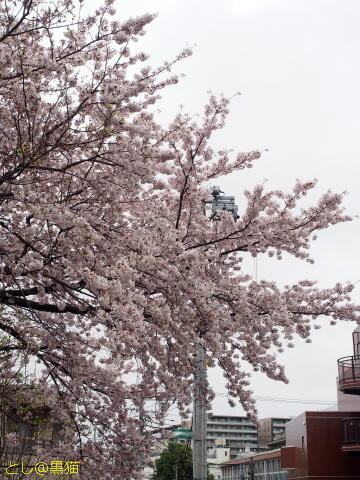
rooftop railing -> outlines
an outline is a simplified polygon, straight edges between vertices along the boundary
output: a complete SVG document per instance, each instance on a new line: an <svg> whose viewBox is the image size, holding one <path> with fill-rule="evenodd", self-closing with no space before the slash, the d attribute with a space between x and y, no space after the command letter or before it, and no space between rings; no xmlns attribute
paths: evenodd
<svg viewBox="0 0 360 480"><path fill-rule="evenodd" d="M349 356L338 359L338 380L340 388L345 385L349 383L354 383L359 382L360 387L360 354L355 356Z"/></svg>

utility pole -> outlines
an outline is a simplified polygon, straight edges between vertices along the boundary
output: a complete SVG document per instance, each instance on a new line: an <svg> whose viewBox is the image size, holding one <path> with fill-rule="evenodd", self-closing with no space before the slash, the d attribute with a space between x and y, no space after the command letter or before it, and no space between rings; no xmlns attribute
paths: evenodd
<svg viewBox="0 0 360 480"><path fill-rule="evenodd" d="M199 343L195 366L194 383L193 406L193 480L207 480L207 417L206 408L205 385L207 373L206 354L204 346Z"/></svg>
<svg viewBox="0 0 360 480"><path fill-rule="evenodd" d="M193 437L192 441L193 445L193 480L207 480L207 414L205 388L207 373L206 350L204 346L199 342L195 364L195 368L193 394ZM218 210L223 210L232 212L235 222L238 218L237 212L238 208L235 204L235 198L232 196L224 196L219 187L213 187L212 195L213 199L209 201L203 201L204 214L212 221L216 220L216 214ZM199 338L203 336L200 333Z"/></svg>

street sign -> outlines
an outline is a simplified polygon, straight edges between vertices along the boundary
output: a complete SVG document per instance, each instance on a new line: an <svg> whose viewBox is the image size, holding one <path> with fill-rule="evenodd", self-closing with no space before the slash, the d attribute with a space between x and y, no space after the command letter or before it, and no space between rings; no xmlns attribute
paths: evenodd
<svg viewBox="0 0 360 480"><path fill-rule="evenodd" d="M178 429L173 431L173 438L192 438L193 434L192 430L186 429Z"/></svg>

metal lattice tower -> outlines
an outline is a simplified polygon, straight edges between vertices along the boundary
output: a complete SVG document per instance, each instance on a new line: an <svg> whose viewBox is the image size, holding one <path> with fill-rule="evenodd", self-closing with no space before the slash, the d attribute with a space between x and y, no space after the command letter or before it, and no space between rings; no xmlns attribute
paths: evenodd
<svg viewBox="0 0 360 480"><path fill-rule="evenodd" d="M193 480L207 480L207 416L205 387L207 376L206 349L203 345L199 343L198 348L195 366L193 400L193 438L192 442L193 450ZM219 210L223 210L232 212L235 222L239 217L237 213L238 208L235 204L235 196L224 196L220 188L215 186L212 192L213 199L208 201L203 201L204 214L212 221L217 219L216 215Z"/></svg>

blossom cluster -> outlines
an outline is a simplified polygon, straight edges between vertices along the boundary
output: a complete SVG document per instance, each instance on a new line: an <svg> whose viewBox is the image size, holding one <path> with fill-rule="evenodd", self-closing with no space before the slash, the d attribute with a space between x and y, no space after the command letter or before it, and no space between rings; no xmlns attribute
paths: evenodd
<svg viewBox="0 0 360 480"><path fill-rule="evenodd" d="M83 14L81 1L12 0L0 3L0 157L1 161L0 180L0 303L0 401L33 425L34 410L23 407L38 401L63 428L63 438L38 458L77 458L82 460L84 476L93 480L136 478L146 462L153 440L153 430L161 426L168 408L175 402L183 415L189 413L196 352L200 343L206 347L208 367L220 366L226 378L230 402L239 401L250 415L257 415L245 363L276 380L287 381L284 370L275 357L297 334L308 340L314 320L360 320L360 307L351 302L352 285L338 285L324 290L307 280L281 289L272 281L256 281L241 271L241 259L246 255L269 255L281 259L283 252L311 263L309 248L316 232L351 219L342 210L342 194L327 192L313 206L301 209L298 204L317 182L297 182L292 192L266 191L262 185L245 192L246 208L236 223L232 215L222 211L212 223L203 215L202 203L210 197L208 185L220 176L254 166L261 156L259 150L233 155L226 150L214 151L210 144L211 135L224 126L229 107L229 99L211 96L200 121L180 112L166 129L158 124L153 110L161 90L179 81L169 72L174 64L191 54L187 48L172 61L151 69L144 53L131 54L131 46L154 16L146 15L124 21L115 20L113 2L108 0L91 15ZM31 389L23 370L37 367Z"/></svg>

